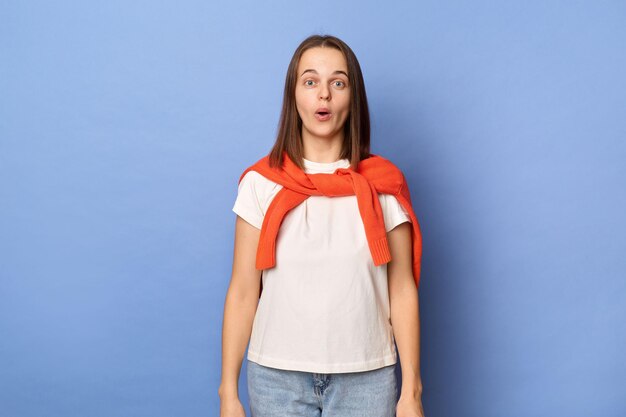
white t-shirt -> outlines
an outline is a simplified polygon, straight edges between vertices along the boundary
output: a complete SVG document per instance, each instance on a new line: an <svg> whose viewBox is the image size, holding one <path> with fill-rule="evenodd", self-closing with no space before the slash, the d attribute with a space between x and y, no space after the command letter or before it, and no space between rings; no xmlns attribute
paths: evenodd
<svg viewBox="0 0 626 417"><path fill-rule="evenodd" d="M372 370L396 363L397 355L391 323L386 264L374 266L355 195L334 197L311 196L285 215L276 240L276 266L262 271L263 288L254 319L247 358L262 365L282 369L321 373L334 373ZM232 210L253 226L260 229L269 204L282 186L253 171L248 171L239 184L238 195ZM411 219L393 195L379 194L386 230L390 231L399 224ZM320 163L304 159L305 173L332 173L338 168L347 168L350 164L348 158L329 163Z"/></svg>

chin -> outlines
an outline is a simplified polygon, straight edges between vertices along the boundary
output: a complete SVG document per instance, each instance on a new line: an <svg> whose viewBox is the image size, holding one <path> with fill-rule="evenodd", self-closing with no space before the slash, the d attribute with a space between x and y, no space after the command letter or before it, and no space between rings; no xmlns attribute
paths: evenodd
<svg viewBox="0 0 626 417"><path fill-rule="evenodd" d="M316 129L309 131L313 134L320 137L330 137L335 135L336 133L337 132L333 129L325 129L323 130Z"/></svg>
<svg viewBox="0 0 626 417"><path fill-rule="evenodd" d="M326 128L322 129L318 126L313 126L312 129L309 125L304 127L312 134L316 136L330 136L332 135L337 131L333 128Z"/></svg>

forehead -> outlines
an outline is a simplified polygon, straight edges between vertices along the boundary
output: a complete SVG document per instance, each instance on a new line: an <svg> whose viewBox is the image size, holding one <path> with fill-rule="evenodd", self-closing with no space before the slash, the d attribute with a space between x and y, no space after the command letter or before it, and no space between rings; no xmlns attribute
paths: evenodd
<svg viewBox="0 0 626 417"><path fill-rule="evenodd" d="M342 52L336 49L328 47L316 47L306 50L302 55L298 67L298 76L302 75L302 72L308 69L316 70L320 74L330 74L338 70L348 72L346 60Z"/></svg>

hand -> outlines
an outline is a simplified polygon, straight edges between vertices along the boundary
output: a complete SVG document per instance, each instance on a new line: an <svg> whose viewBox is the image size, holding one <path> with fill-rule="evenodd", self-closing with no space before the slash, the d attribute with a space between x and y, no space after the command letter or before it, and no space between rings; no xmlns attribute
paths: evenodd
<svg viewBox="0 0 626 417"><path fill-rule="evenodd" d="M240 401L238 397L230 397L232 398L220 399L220 417L246 417L245 411L243 406Z"/></svg>
<svg viewBox="0 0 626 417"><path fill-rule="evenodd" d="M407 396L403 397L401 396L397 404L396 411L396 417L425 417L421 399L421 397L416 398Z"/></svg>

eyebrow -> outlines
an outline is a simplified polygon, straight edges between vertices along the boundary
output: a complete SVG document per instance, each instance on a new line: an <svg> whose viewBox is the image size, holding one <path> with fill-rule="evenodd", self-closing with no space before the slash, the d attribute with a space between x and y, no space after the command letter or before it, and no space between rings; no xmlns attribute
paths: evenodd
<svg viewBox="0 0 626 417"><path fill-rule="evenodd" d="M300 76L301 78L305 73L309 72L313 72L312 73L318 74L316 70L312 69L305 69ZM337 70L332 73L333 74L342 74L348 77L348 74L345 72L341 70Z"/></svg>

